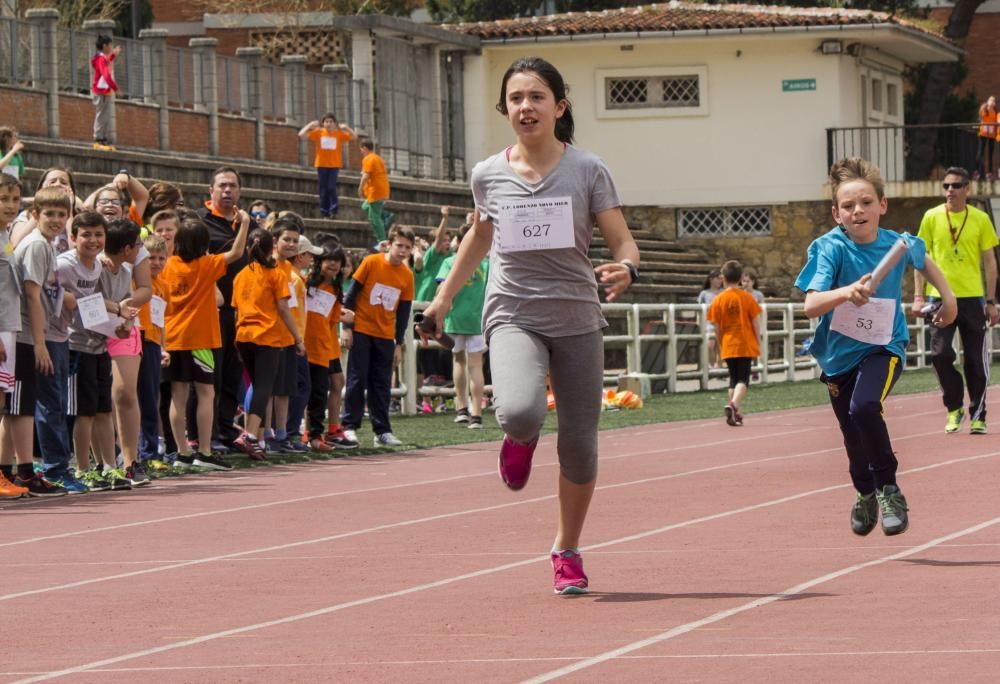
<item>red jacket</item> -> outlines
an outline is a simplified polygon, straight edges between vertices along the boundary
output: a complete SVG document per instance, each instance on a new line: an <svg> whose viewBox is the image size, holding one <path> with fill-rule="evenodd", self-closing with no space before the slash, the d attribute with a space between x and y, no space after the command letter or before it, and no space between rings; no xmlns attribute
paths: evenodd
<svg viewBox="0 0 1000 684"><path fill-rule="evenodd" d="M92 94L107 95L118 91L119 89L112 75L110 66L115 57L114 54L106 55L102 52L97 52L91 60L91 65L93 72Z"/></svg>

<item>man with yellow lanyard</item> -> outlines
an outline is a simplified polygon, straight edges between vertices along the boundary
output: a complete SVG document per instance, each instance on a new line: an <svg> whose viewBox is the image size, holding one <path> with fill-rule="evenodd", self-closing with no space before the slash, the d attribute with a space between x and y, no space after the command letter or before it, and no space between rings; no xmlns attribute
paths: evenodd
<svg viewBox="0 0 1000 684"><path fill-rule="evenodd" d="M922 219L918 235L926 244L928 253L939 266L957 298L958 314L952 325L933 329L931 350L933 365L943 391L943 399L948 415L945 431L950 434L959 431L964 416L963 403L964 397L963 376L954 366L956 356L952 343L956 328L961 338L964 356L963 367L969 395L970 430L971 434L986 434L985 398L991 359L985 338L988 326L997 324L999 318L996 301L997 263L993 248L998 244L997 234L987 214L968 204L970 176L967 170L958 166L947 169L943 183L946 202L927 211ZM940 294L918 273L914 273L914 311L919 313L927 304L935 302ZM926 285L927 303L924 298Z"/></svg>

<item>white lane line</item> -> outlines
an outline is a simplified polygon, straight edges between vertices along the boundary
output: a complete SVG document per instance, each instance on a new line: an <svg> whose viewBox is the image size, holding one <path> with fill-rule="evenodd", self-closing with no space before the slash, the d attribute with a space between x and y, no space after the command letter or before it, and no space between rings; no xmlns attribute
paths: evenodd
<svg viewBox="0 0 1000 684"><path fill-rule="evenodd" d="M585 656L541 656L535 657L475 658L455 659L401 660L375 660L269 663L143 667L95 668L87 671L94 673L124 673L261 669L358 667L369 666L379 667L392 666L414 667L420 666L561 662L577 660ZM1000 653L1000 649L985 649L947 649L856 651L746 653L676 654L653 655L647 654L625 655L620 660L700 660L724 658L740 659L850 657L973 655ZM45 675L45 671L14 671L0 673L2 677ZM495 635L488 636L495 639Z"/></svg>
<svg viewBox="0 0 1000 684"><path fill-rule="evenodd" d="M15 684L27 684L84 672L107 666L232 636L306 620L361 606L395 598L399 598L465 581L503 572L548 560L547 554L467 573L391 592L366 597L306 612L208 634L167 645L150 648L104 659L22 680ZM671 530L779 505L785 502L852 486L848 483L804 492L799 494L665 526L642 533L627 536L582 548L600 548L662 533ZM906 474L926 471L950 465L986 459L1000 455L999 451L946 461L902 472ZM952 540L999 522L1000 517L958 533L954 533L915 548L921 550ZM900 558L919 552L913 550L886 557L882 560ZM709 623L701 621L690 624L692 630ZM797 594L815 584L798 585ZM847 573L842 570L823 577L831 578ZM859 569L878 562L870 562L851 567ZM790 592L772 595L776 601ZM764 605L769 601L758 600L754 604Z"/></svg>
<svg viewBox="0 0 1000 684"><path fill-rule="evenodd" d="M8 594L0 595L0 602L50 592L76 588L104 582L122 579L220 561L229 561L247 556L333 541L382 531L492 511L556 499L556 494L526 499L521 499L501 504L440 514L364 528L316 538L185 561L106 576ZM832 448L817 451L724 464L626 482L599 486L598 490L621 488L680 478L732 468L778 461L810 457L841 449Z"/></svg>
<svg viewBox="0 0 1000 684"><path fill-rule="evenodd" d="M802 593L815 587L866 569L913 556L950 541L971 535L1000 523L1000 516L943 536L920 545L875 559L846 567L801 583L782 591L706 617L699 620L680 625L649 638L634 642L550 672L525 680L522 684L542 684L609 661L655 644L661 643L731 617Z"/></svg>
<svg viewBox="0 0 1000 684"><path fill-rule="evenodd" d="M19 540L0 543L0 548L16 546L105 532L226 514L243 512L345 496L395 490L426 485L433 485L483 477L496 477L496 467L489 470L449 477L327 493L208 511L171 516L80 530L58 534L37 536ZM601 461L605 462L651 455L709 448L744 442L754 439L767 439L813 431L812 427L798 429L764 435L743 436L692 445L686 445L601 457ZM535 464L535 468L557 467L558 461ZM11 506L22 506L30 502L22 502ZM177 484L177 488L183 488L183 484Z"/></svg>
<svg viewBox="0 0 1000 684"><path fill-rule="evenodd" d="M500 504L440 514L364 528L306 540L184 561L137 570L13 593L0 595L0 602L51 592L77 588L94 584L221 561L230 561L255 555L344 539L387 530L498 510L555 499L558 495L547 495ZM750 465L817 456L826 453L840 451L841 446L816 451L724 464L625 482L598 486L598 490L613 489L675 479ZM715 515L675 524L678 527L715 519ZM779 504L816 493L822 490L817 490L801 495L795 495L777 500ZM975 460L993 455L987 454L958 459L940 464L946 465L967 460ZM938 463L904 472L917 472L926 468L940 467ZM848 485L834 485L821 491L843 488ZM934 433L912 435L908 438L915 439ZM586 548L595 550L603 545L594 545ZM641 538L649 533L640 533L635 539ZM736 511L754 510L754 506ZM659 528L665 531L672 528Z"/></svg>

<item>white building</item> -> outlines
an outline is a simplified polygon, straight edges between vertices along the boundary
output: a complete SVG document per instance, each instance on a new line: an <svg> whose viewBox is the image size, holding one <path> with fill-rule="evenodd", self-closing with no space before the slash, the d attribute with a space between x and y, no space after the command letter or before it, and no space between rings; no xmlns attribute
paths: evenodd
<svg viewBox="0 0 1000 684"><path fill-rule="evenodd" d="M908 64L957 60L962 50L935 32L887 14L857 10L669 3L601 12L575 13L446 27L481 38L481 52L464 57L466 167L512 143L510 124L495 111L503 71L519 56L536 55L551 61L569 84L578 144L602 157L610 166L625 204L685 207L768 205L823 199L828 155L826 129L903 124L903 69ZM890 180L903 177L902 144L896 144L886 157L884 135L861 131Z"/></svg>

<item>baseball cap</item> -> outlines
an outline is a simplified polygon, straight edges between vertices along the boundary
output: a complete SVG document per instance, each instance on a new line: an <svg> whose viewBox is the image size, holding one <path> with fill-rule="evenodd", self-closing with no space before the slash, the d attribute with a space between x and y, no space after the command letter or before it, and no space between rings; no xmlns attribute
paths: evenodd
<svg viewBox="0 0 1000 684"><path fill-rule="evenodd" d="M304 236L300 236L298 244L298 249L297 254L299 255L307 253L317 256L323 254L323 249L320 247L314 246L308 238Z"/></svg>

